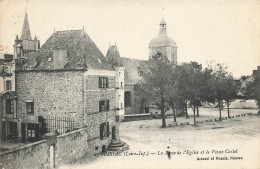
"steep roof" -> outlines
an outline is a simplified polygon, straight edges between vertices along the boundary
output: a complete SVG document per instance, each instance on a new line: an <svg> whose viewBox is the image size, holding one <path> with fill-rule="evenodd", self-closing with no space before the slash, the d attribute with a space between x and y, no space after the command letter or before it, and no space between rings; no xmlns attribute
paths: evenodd
<svg viewBox="0 0 260 169"><path fill-rule="evenodd" d="M113 65L120 66L122 66L121 59L119 52L116 45L112 46L110 46L107 52L106 57L109 61L111 61Z"/></svg>
<svg viewBox="0 0 260 169"><path fill-rule="evenodd" d="M23 25L23 27L21 36L21 40L32 40L30 30L28 18L27 13L26 11Z"/></svg>
<svg viewBox="0 0 260 169"><path fill-rule="evenodd" d="M54 69L53 60L53 50L66 50L67 54L67 59L66 63L62 69L83 69L87 68L96 69L110 70L114 70L109 62L104 56L95 44L84 30L69 30L65 31L60 31L54 32L42 46L40 50L35 53L37 60L37 64L33 67L29 69L39 70Z"/></svg>
<svg viewBox="0 0 260 169"><path fill-rule="evenodd" d="M145 71L147 67L147 61L143 60L134 59L126 58L121 58L122 64L124 68L125 66L125 84L128 85L133 85L138 83L142 78L140 75L141 72L145 72Z"/></svg>

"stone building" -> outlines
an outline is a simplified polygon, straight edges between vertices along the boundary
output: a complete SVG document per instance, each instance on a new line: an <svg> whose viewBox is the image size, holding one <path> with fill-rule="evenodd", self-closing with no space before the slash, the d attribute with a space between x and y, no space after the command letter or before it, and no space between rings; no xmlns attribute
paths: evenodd
<svg viewBox="0 0 260 169"><path fill-rule="evenodd" d="M17 124L16 107L16 103L17 97L16 99L16 94L14 91L15 86L14 81L14 60L13 55L9 54L4 54L4 58L0 60L0 127L1 129L0 140L12 139L16 137L17 135Z"/></svg>
<svg viewBox="0 0 260 169"><path fill-rule="evenodd" d="M71 30L54 32L40 48L40 42L36 37L32 41L27 14L26 12L24 21L22 34L20 39L16 36L14 48L14 57L15 77L14 86L15 92L4 94L1 98L17 100L17 102L13 102L13 115L16 119L16 131L15 135L20 141L27 142L33 142L41 139L44 134L48 132L55 132L59 134L65 133L80 128L87 128L88 143L87 144L90 154L94 154L106 150L111 141L119 139L119 115L124 113L124 101L123 97L124 89L124 68L119 65L113 66L104 56L95 44L84 30Z"/></svg>
<svg viewBox="0 0 260 169"><path fill-rule="evenodd" d="M150 59L153 55L157 55L158 52L167 57L169 61L175 64L177 64L177 45L175 41L167 35L166 23L164 19L162 19L162 21L160 23L159 34L154 38L150 41L149 46L149 53Z"/></svg>
<svg viewBox="0 0 260 169"><path fill-rule="evenodd" d="M157 106L152 104L152 101L141 96L138 90L138 84L142 79L142 74L146 71L147 65L147 60L132 59L128 58L120 57L119 52L116 45L110 46L106 56L114 65L120 65L125 68L125 72L124 81L125 81L124 88L124 99L125 115L138 114L150 113L157 112ZM167 56L168 59L175 64L177 64L177 47L176 42L167 35L166 22L162 19L161 23L160 21L159 33L156 37L151 40L149 44L149 49L150 59L154 55L160 53L163 55Z"/></svg>

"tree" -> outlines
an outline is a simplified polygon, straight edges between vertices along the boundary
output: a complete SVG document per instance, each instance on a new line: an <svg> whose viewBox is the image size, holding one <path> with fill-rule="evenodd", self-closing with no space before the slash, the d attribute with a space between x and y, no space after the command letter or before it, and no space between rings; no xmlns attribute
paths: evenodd
<svg viewBox="0 0 260 169"><path fill-rule="evenodd" d="M238 95L239 89L241 84L239 82L235 81L233 77L230 75L228 75L224 81L223 80L224 85L227 90L225 90L224 96L223 98L225 101L227 105L228 111L228 118L230 118L230 111L229 107L231 102L235 100L237 97L237 93Z"/></svg>
<svg viewBox="0 0 260 169"><path fill-rule="evenodd" d="M149 92L155 101L156 99L157 101L159 97L159 100L161 112L162 122L162 127L165 128L166 126L165 107L166 98L165 97L167 90L167 84L169 84L169 73L167 72L170 72L172 67L170 63L167 58L160 53L159 53L148 60L148 67L146 72L144 72L142 85L143 89Z"/></svg>
<svg viewBox="0 0 260 169"><path fill-rule="evenodd" d="M258 114L260 114L260 86L259 88L260 84L260 76L255 75L254 77L254 81L247 84L245 88L242 88L242 93L246 96L247 96L248 99L254 99L256 101L258 108Z"/></svg>
<svg viewBox="0 0 260 169"><path fill-rule="evenodd" d="M167 102L171 105L173 111L174 121L175 123L176 121L176 115L177 111L176 107L178 103L178 98L180 97L180 93L179 91L180 87L179 83L180 83L179 81L181 77L180 71L178 71L178 67L174 65L173 64L171 70L170 68L169 77L169 83L165 86L167 86L166 98Z"/></svg>
<svg viewBox="0 0 260 169"><path fill-rule="evenodd" d="M232 84L235 83L233 78L232 75L227 70L228 67L223 64L216 63L212 63L210 64L208 69L211 69L212 71L212 75L213 75L209 82L211 88L211 92L210 94L212 103L213 103L217 102L219 110L219 118L220 122L222 120L222 116L221 112L223 107L223 100L228 100L228 102L229 102L236 97L235 96L237 93L237 89L232 89L230 88L236 86ZM229 86L230 85L231 85L233 86Z"/></svg>
<svg viewBox="0 0 260 169"><path fill-rule="evenodd" d="M185 84L182 90L186 98L187 101L188 99L191 109L192 107L194 118L194 125L196 125L196 108L197 110L197 116L199 116L199 112L198 108L201 104L201 103L203 96L203 85L204 81L203 78L202 65L197 63L198 62L189 62L191 63L186 63L182 65L184 69L183 74L183 80L181 84Z"/></svg>

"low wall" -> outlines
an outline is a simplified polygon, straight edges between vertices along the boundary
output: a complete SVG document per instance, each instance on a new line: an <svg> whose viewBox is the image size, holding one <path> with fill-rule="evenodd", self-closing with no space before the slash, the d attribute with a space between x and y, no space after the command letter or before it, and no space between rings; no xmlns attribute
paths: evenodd
<svg viewBox="0 0 260 169"><path fill-rule="evenodd" d="M152 119L152 115L150 113L148 114L139 114L125 115L123 120L122 121L122 122L131 121L144 120L148 120Z"/></svg>
<svg viewBox="0 0 260 169"><path fill-rule="evenodd" d="M54 145L54 164L56 168L62 165L68 165L80 160L87 158L87 149L88 151L87 142L87 130L88 129L84 128L57 136L51 138L46 140L43 140L26 145L6 152L0 155L0 162L3 166L2 167L7 169L18 168L30 169L37 168L41 169L50 168L50 146Z"/></svg>

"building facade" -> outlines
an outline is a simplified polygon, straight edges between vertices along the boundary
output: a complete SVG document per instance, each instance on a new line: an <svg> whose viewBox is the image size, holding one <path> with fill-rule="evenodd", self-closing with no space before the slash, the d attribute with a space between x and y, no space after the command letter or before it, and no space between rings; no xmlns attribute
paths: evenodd
<svg viewBox="0 0 260 169"><path fill-rule="evenodd" d="M11 98L17 101L12 103L12 117L16 119L16 128L14 129L17 140L24 142L33 142L41 139L43 135L49 132L54 132L61 134L81 128L87 128L88 142L88 147L90 154L96 154L107 149L112 140L119 140L119 115L124 113L124 101L123 97L124 89L124 68L120 66L113 66L104 56L85 31L84 29L80 30L55 31L40 48L39 40L36 38L32 41L29 26L28 17L26 13L21 38L16 37L14 48L14 58L15 76L14 86L15 92L2 95L1 99L6 99L9 104ZM11 117L11 113L3 113L4 116ZM4 104L3 108L7 109Z"/></svg>

